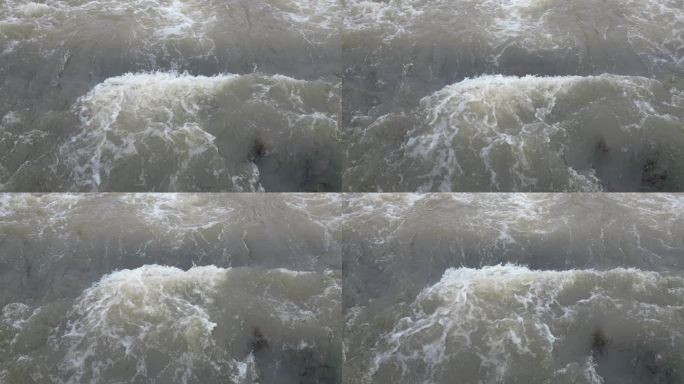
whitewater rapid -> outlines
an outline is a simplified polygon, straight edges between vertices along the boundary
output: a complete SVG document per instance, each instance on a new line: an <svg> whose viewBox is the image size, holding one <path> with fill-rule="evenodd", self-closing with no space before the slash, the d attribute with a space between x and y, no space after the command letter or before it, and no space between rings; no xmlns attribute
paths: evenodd
<svg viewBox="0 0 684 384"><path fill-rule="evenodd" d="M345 187L352 191L376 190L383 191L585 191L680 191L683 182L684 93L666 83L642 77L603 74L599 76L520 77L495 75L472 78L450 85L422 98L414 109L382 115L356 134L345 177Z"/></svg>
<svg viewBox="0 0 684 384"><path fill-rule="evenodd" d="M239 383L272 382L296 382L302 372L324 382L339 381L335 367L340 356L337 347L340 329L336 322L340 315L339 280L332 271L320 274L279 269L271 270L255 268L224 269L213 266L194 267L186 271L167 266L147 265L136 269L117 271L105 276L73 300L33 307L20 303L8 304L2 309L2 331L14 335L2 346L22 355L3 363L0 378L14 382L25 376L40 382L76 383L97 382L149 382L162 381L172 383L224 382ZM39 338L44 338L46 345L40 349L34 346Z"/></svg>
<svg viewBox="0 0 684 384"><path fill-rule="evenodd" d="M4 194L0 203L0 381L23 384L37 382L90 383L146 382L193 383L400 383L447 382L458 373L465 383L528 382L593 383L620 381L641 383L681 381L684 313L682 269L684 202L679 194L240 194Z"/></svg>
<svg viewBox="0 0 684 384"><path fill-rule="evenodd" d="M508 383L548 382L600 384L608 381L646 382L653 380L676 383L682 364L681 351L684 346L684 335L678 327L684 317L684 280L679 275L670 277L632 269L545 271L506 265L476 269L460 268L447 270L439 282L422 290L408 308L404 317L398 315L392 329L381 336L371 350L369 369L360 382L428 383L446 382L457 375L463 382Z"/></svg>
<svg viewBox="0 0 684 384"><path fill-rule="evenodd" d="M96 0L44 1L6 0L0 10L0 191L316 191L339 190L342 155L337 130L337 117L339 113L339 5L334 1L249 1L140 0L122 1Z"/></svg>
<svg viewBox="0 0 684 384"><path fill-rule="evenodd" d="M684 21L681 1L546 0L472 1L468 0L302 1L86 0L48 1L5 0L0 14L0 191L151 191L170 192L217 191L363 192L472 191L545 192L588 191L682 191L682 153Z"/></svg>
<svg viewBox="0 0 684 384"><path fill-rule="evenodd" d="M682 191L682 83L684 44L684 14L682 1L524 0L488 1L450 0L430 1L412 0L370 1L354 0L344 11L343 54L343 113L341 123L348 144L347 161L343 176L343 190L353 192L400 192L433 191L476 192L669 191Z"/></svg>

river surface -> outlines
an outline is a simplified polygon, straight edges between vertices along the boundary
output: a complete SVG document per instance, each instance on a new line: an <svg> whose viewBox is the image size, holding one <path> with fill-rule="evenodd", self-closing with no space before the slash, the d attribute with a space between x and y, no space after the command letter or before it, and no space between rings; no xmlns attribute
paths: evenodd
<svg viewBox="0 0 684 384"><path fill-rule="evenodd" d="M684 9L683 0L378 0L2 0L0 7L0 190L21 192L76 191L166 192L223 191L343 192L494 191L508 192L619 191L683 191L684 187Z"/></svg>
<svg viewBox="0 0 684 384"><path fill-rule="evenodd" d="M3 195L0 204L0 382L16 384L41 383L448 383L458 376L461 383L681 383L684 377L684 196L668 194L140 194L35 195Z"/></svg>

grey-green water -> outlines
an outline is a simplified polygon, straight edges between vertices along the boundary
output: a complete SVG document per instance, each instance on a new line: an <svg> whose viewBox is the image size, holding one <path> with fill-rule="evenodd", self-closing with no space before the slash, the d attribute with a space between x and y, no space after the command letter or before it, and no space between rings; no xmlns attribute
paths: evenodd
<svg viewBox="0 0 684 384"><path fill-rule="evenodd" d="M4 195L0 204L0 381L10 383L346 383L450 383L457 376L460 383L681 383L684 377L684 215L684 196L671 194L314 194L132 194L32 195Z"/></svg>
<svg viewBox="0 0 684 384"><path fill-rule="evenodd" d="M3 0L0 6L0 189L8 191L193 191L323 191L340 189L341 155L337 129L340 47L336 1L293 1L81 0L53 1Z"/></svg>
<svg viewBox="0 0 684 384"><path fill-rule="evenodd" d="M348 191L352 192L479 191L684 191L684 108L684 15L682 0L516 0L494 1L446 0L260 0L256 1L134 0L4 0L0 7L0 189L6 191Z"/></svg>
<svg viewBox="0 0 684 384"><path fill-rule="evenodd" d="M330 203L300 196L259 198L255 195L166 195L162 194L74 195L52 194L39 196L4 195L0 204L0 308L0 380L3 384L62 383L331 383L341 382L342 351L341 270L339 252L330 252L336 245L324 242L324 227L309 217Z"/></svg>
<svg viewBox="0 0 684 384"><path fill-rule="evenodd" d="M342 183L345 191L375 191L394 192L417 191L681 191L683 174L681 143L684 112L682 98L684 3L680 1L544 0L434 0L392 0L388 1L349 1L344 26L342 59L344 63L342 124L348 134L347 159Z"/></svg>

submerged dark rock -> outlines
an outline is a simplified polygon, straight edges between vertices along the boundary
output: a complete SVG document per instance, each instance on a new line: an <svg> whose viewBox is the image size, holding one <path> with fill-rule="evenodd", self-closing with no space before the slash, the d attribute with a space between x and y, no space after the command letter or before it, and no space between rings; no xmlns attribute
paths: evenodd
<svg viewBox="0 0 684 384"><path fill-rule="evenodd" d="M611 341L609 337L605 334L603 330L599 328L595 330L592 334L591 346L592 352L599 355L603 354L607 347Z"/></svg>
<svg viewBox="0 0 684 384"><path fill-rule="evenodd" d="M270 145L260 138L256 138L249 153L248 157L250 161L257 163L259 162L266 156L270 153L272 149Z"/></svg>
<svg viewBox="0 0 684 384"><path fill-rule="evenodd" d="M661 191L665 190L670 174L668 169L664 167L658 156L653 156L655 157L648 158L642 168L642 176L641 180L643 188L649 191Z"/></svg>
<svg viewBox="0 0 684 384"><path fill-rule="evenodd" d="M268 340L263 333L259 327L255 327L253 331L253 339L251 345L253 352L257 352L264 349L269 348L269 344Z"/></svg>

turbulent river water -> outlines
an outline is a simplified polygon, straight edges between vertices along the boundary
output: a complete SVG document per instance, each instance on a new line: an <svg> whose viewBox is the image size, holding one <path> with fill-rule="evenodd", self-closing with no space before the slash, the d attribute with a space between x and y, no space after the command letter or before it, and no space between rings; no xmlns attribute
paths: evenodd
<svg viewBox="0 0 684 384"><path fill-rule="evenodd" d="M684 150L684 0L0 0L0 384L680 384L684 383L684 193Z"/></svg>
<svg viewBox="0 0 684 384"><path fill-rule="evenodd" d="M0 5L0 191L396 191L684 191L684 4L679 0L415 0L1 0Z"/></svg>
<svg viewBox="0 0 684 384"><path fill-rule="evenodd" d="M4 0L0 4L0 187L10 191L195 191L323 191L340 189L342 154L338 137L340 45L337 1L302 1L88 0L46 1Z"/></svg>
<svg viewBox="0 0 684 384"><path fill-rule="evenodd" d="M682 383L684 371L684 196L672 194L265 194L130 194L36 195L2 195L0 211L0 382L15 383L446 383L458 378L458 383Z"/></svg>
<svg viewBox="0 0 684 384"><path fill-rule="evenodd" d="M298 196L259 198L255 195L50 195L4 195L0 204L0 382L9 384L56 383L333 383L341 381L342 350L341 261L333 243L326 242L325 227L313 218L332 202Z"/></svg>

